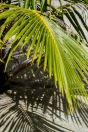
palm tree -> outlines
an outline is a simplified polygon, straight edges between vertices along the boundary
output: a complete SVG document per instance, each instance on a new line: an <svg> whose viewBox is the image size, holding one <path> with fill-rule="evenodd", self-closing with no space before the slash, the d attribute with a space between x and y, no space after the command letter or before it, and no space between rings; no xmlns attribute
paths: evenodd
<svg viewBox="0 0 88 132"><path fill-rule="evenodd" d="M84 20L82 14L80 13L80 9L86 12L88 3L87 0L82 1L68 0L64 1L58 0L59 4L57 8L54 7L51 0L34 0L8 1L4 1L8 4L3 3L3 0L0 4L0 25L1 23L0 32L1 55L1 60L5 62L1 64L1 73L2 73L0 78L2 78L2 74L4 74L3 80L5 80L6 76L3 72L5 68L5 72L12 67L12 76L8 78L11 79L10 80L28 66L30 72L31 64L35 70L36 63L38 68L44 69L44 73L40 75L43 76L43 85L48 84L52 84L55 89L59 92L66 102L66 107L68 111L72 111L76 108L82 108L80 104L81 101L86 101L88 96L84 85L88 83L87 79L88 71L88 53L85 49L87 46L87 38L83 28L87 33L88 29L87 24ZM13 60L18 61L17 53L18 56L23 55L23 59L18 62L18 67L15 66L15 72L14 70L14 66L11 67L11 61ZM70 26L66 24L67 20L71 23L72 30L68 30ZM19 115L19 107L16 107L17 112ZM39 85L41 85L41 78L39 81ZM30 80L35 79L33 76ZM55 83L51 83L53 79ZM24 122L24 126L28 126L27 125ZM2 54L4 50L4 55ZM6 64L4 68L4 63ZM2 130L5 131L6 128ZM4 82L2 81L1 85ZM18 99L18 95L16 98ZM17 102L17 106L19 106L18 104ZM84 117L82 113L82 117ZM28 127L28 131L30 128ZM80 102L79 100L80 97Z"/></svg>

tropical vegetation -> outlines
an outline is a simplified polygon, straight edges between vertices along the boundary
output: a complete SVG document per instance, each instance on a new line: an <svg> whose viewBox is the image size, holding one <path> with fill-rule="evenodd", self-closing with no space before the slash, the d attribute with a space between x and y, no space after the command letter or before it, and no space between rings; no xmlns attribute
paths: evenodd
<svg viewBox="0 0 88 132"><path fill-rule="evenodd" d="M82 109L80 102L88 102L88 96L87 91L85 86L88 84L87 75L88 77L88 53L87 49L88 43L87 45L88 40L86 34L88 30L87 21L87 16L88 0L58 0L58 7L53 6L53 0L8 0L4 1L2 0L0 4L0 58L1 62L0 67L0 83L3 90L4 88L3 84L6 80L10 80L21 71L28 67L28 72L29 70L30 75L35 76L33 72L31 73L31 69L37 69L41 75L38 85L41 85L41 80L44 82L42 87L48 84L53 85L53 88L60 93L62 100L64 99L66 107L69 112L75 111L75 108ZM15 117L21 110L23 115L20 114L19 118L16 118L15 123L17 119L21 121L24 114L27 122L31 122L32 122L30 118L27 120L28 114L24 112L23 108L19 107L18 112L15 113ZM13 67L16 67L16 63L19 59L18 65L18 69L14 72ZM17 109L12 101L11 106L14 106L15 111ZM28 128L29 131L29 127L25 122L23 125ZM8 72L11 67L12 69L12 74ZM3 115L0 121L4 121ZM21 55L23 55L23 59L19 57ZM15 63L11 63L11 61L15 61ZM4 131L6 130L6 126L3 130ZM18 58L14 56L18 55ZM10 132L12 127L10 126ZM15 125L13 129L15 131ZM36 86L36 81L34 83ZM52 95L52 90L50 96ZM33 79L36 80L35 77ZM31 86L31 82L29 85ZM23 93L25 94L25 90ZM26 94L28 99L28 95ZM36 98L39 96L38 94ZM30 127L35 128L33 126ZM27 131L25 130L21 129L24 131ZM48 101L51 99L49 98ZM68 26L71 25L71 27ZM20 66L21 63L21 68ZM43 75L43 80L42 78ZM9 119L8 122L9 124Z"/></svg>

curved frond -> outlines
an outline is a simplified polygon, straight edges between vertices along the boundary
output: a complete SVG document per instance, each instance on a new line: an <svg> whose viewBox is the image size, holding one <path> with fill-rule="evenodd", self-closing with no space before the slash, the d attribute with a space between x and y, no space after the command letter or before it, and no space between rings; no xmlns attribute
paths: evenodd
<svg viewBox="0 0 88 132"><path fill-rule="evenodd" d="M1 32L0 35L3 39L4 43L5 43L11 38L14 36L14 38L10 45L11 47L9 55L6 63L6 67L11 58L11 57L14 52L18 47L19 46L20 46L22 50L26 45L28 45L26 53L27 59L30 57L31 58L33 62L36 58L37 60L37 64L39 65L41 61L41 58L44 57L44 70L48 69L49 73L49 77L54 76L55 84L58 85L59 89L64 97L65 95L69 105L69 109L71 105L72 107L73 102L76 103L76 94L82 94L83 96L87 96L83 82L83 78L87 84L87 80L85 76L86 75L88 75L88 52L84 50L81 43L79 43L66 34L58 25L48 18L44 16L39 12L32 10L24 9L20 7L11 6L10 8L5 10L1 13L0 14L0 20L5 19L5 21L2 25L0 29ZM0 9L4 9L10 6L6 5L0 4ZM5 35L6 36L3 36L3 32L6 28L8 29ZM8 27L10 23L12 26ZM14 16L14 21L13 19Z"/></svg>

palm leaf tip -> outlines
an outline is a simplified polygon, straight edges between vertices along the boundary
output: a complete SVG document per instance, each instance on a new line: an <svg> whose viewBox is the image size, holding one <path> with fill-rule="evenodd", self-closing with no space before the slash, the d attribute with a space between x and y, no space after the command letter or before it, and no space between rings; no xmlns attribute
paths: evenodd
<svg viewBox="0 0 88 132"><path fill-rule="evenodd" d="M44 62L44 69L45 71L48 66L49 75L51 78L52 74L54 76L55 84L59 83L58 84L59 89L63 95L64 97L65 95L69 105L69 107L73 105L73 102L77 102L76 101L75 95L77 91L77 94L83 93L83 96L87 96L84 85L82 80L83 79L85 78L85 74L87 74L88 76L88 70L87 72L88 67L88 63L87 58L88 58L88 54L79 43L74 40L63 31L57 24L45 17L39 14L38 12L31 10L16 7L15 14L15 16L17 11L17 19L13 22L14 21L13 20L12 18L10 22L12 22L14 23L13 24L9 29L9 30L3 39L7 41L14 35L15 35L15 37L13 41L10 45L11 45L11 50L7 60L6 67L7 67L8 62L9 62L14 51L16 51L17 47L21 44L22 47L26 46L27 43L29 43L29 46L26 53L27 54L27 58L30 57L31 51L33 52L32 60L34 61L36 56L38 65L40 64L42 56L44 56L45 57ZM11 16L11 19L15 8L11 7L11 10L10 15L8 14L9 10L4 12L0 13L0 19L6 18L6 22L2 25L1 30L3 26L4 27L7 27L8 23L8 19L9 17L9 21ZM19 10L19 14L18 16L18 12ZM22 17L18 17L19 15ZM82 77L82 79L81 80L81 75ZM24 23L21 22L24 21Z"/></svg>

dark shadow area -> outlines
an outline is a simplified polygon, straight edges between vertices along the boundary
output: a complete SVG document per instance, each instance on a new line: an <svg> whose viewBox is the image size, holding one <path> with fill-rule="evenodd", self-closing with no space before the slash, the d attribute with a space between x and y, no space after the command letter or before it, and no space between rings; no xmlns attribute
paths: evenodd
<svg viewBox="0 0 88 132"><path fill-rule="evenodd" d="M88 108L87 104L84 103L79 101L79 103L77 103L81 106L73 113L68 113L67 104L66 99L62 97L61 93L59 91L55 86L53 82L53 78L49 79L48 80L47 71L45 73L42 71L43 67L42 64L39 69L35 64L30 65L29 62L26 62L20 65L19 64L19 68L16 67L9 70L9 81L5 83L3 92L1 93L0 98L0 132L21 132L19 131L26 132L74 132L70 129L69 129L62 124L61 126L58 121L57 123L55 119L58 119L62 121L66 121L70 118L74 125L75 122L78 126L83 124L84 123L88 128ZM14 66L10 62L10 66ZM15 72L10 72L13 71Z"/></svg>

